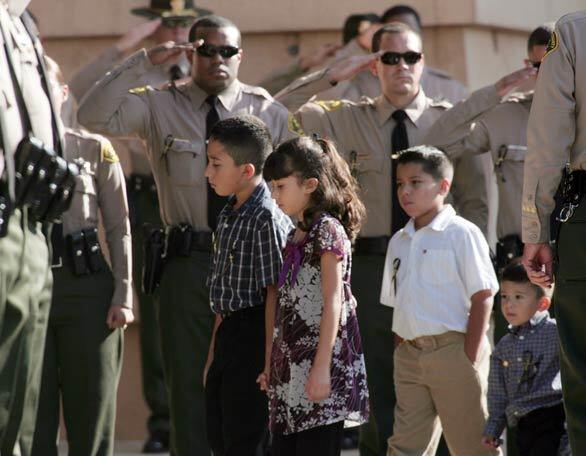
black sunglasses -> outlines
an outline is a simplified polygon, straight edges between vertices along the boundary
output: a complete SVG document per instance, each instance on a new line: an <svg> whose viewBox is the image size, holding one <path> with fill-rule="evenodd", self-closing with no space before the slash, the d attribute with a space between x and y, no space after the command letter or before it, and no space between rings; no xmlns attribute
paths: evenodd
<svg viewBox="0 0 586 456"><path fill-rule="evenodd" d="M210 58L214 57L218 54L222 57L227 59L232 57L238 53L240 49L237 47L227 45L225 46L217 46L210 44L203 44L196 49L197 54L201 56Z"/></svg>
<svg viewBox="0 0 586 456"><path fill-rule="evenodd" d="M179 27L183 28L187 28L191 26L193 24L194 20L195 19L183 18L170 18L166 19L162 19L162 25L167 28L172 29Z"/></svg>
<svg viewBox="0 0 586 456"><path fill-rule="evenodd" d="M381 62L386 65L397 65L400 61L402 57L407 65L413 65L420 61L422 57L422 53L412 51L403 53L391 52L385 52L380 58Z"/></svg>

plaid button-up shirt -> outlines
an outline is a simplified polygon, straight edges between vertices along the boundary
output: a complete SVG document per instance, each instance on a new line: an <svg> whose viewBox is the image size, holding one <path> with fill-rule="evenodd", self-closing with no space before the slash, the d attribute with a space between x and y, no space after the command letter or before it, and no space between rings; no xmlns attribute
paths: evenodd
<svg viewBox="0 0 586 456"><path fill-rule="evenodd" d="M235 197L231 198L219 215L217 228L214 234L214 249L208 284L210 288L210 306L215 313L231 312L264 304L266 294L265 288L270 285L277 284L282 264L282 251L289 233L294 227L290 219L276 205L264 180L240 208L234 209Z"/></svg>
<svg viewBox="0 0 586 456"><path fill-rule="evenodd" d="M521 326L509 328L509 333L500 340L492 353L488 389L488 404L489 416L484 434L496 437L500 436L506 425L515 426L519 419L536 409L554 406L562 402L558 334L555 320L550 318L547 311L538 316L534 316L528 323Z"/></svg>

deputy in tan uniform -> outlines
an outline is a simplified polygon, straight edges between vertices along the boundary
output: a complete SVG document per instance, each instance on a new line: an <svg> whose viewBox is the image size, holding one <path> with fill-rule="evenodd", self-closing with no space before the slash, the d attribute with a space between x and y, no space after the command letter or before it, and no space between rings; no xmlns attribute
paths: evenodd
<svg viewBox="0 0 586 456"><path fill-rule="evenodd" d="M523 182L523 168L527 147L526 136L527 124L532 101L537 68L544 54L552 31L551 27L541 26L534 30L528 40L528 57L525 61L526 68L501 78L496 84L488 86L475 92L467 99L444 113L427 133L424 142L440 148L453 159L463 155L490 152L495 165L494 169L499 192L497 230L498 241L497 254L507 244L516 245L517 256L522 252L521 239L521 198ZM503 267L506 263L507 257L496 258ZM522 91L509 92L522 87Z"/></svg>
<svg viewBox="0 0 586 456"><path fill-rule="evenodd" d="M568 430L572 454L579 455L586 454L586 340L583 335L586 324L586 75L586 10L563 16L557 23L546 54L541 64L528 125L528 147L525 165L522 214L523 239L525 243L524 264L532 281L541 285L550 285L553 281L553 255L550 246L550 216L554 207L554 197L567 163L571 172L562 183L562 196L560 218L562 222L557 243L557 260L554 297L561 350L561 375Z"/></svg>
<svg viewBox="0 0 586 456"><path fill-rule="evenodd" d="M246 112L258 116L267 124L276 144L293 135L288 130L288 111L263 89L243 84L236 78L242 57L240 32L231 21L217 16L207 16L197 20L191 30L189 40L195 46L186 54L192 62L192 81L184 85L157 90L148 87L129 91L137 76L185 50L171 43L151 49L139 51L106 76L90 91L79 109L79 119L82 124L101 132L116 135L136 133L147 142L147 154L157 187L162 219L168 231L166 262L160 285L159 322L171 413L171 453L178 455L205 455L210 451L206 441L204 398L202 379L214 318L209 305L209 294L205 283L210 260L211 231L215 228L217 213L223 205L213 191L208 189L204 173L206 165L205 139L215 121Z"/></svg>
<svg viewBox="0 0 586 456"><path fill-rule="evenodd" d="M0 118L0 154L4 159L4 173L0 175L0 195L4 200L0 205L3 221L8 223L0 231L0 346L0 454L5 455L20 454L26 456L30 453L36 418L37 402L41 378L42 356L51 297L51 279L49 252L41 224L29 219L29 211L19 206L8 212L6 203L15 197L15 156L18 144L30 134L42 141L49 147L59 146L59 135L52 129L52 114L48 94L44 91L38 69L39 62L34 47L42 55L41 43L27 32L21 18L29 2L25 0L0 0ZM18 97L19 86L22 93L24 107ZM30 121L30 132L26 124ZM13 66L14 77L10 74Z"/></svg>
<svg viewBox="0 0 586 456"><path fill-rule="evenodd" d="M138 298L140 319L139 329L140 333L141 366L143 393L150 414L147 421L148 437L143 447L143 453L157 453L169 450L169 405L163 375L163 366L157 322L156 307L157 294L151 295L143 293L141 282L143 263L143 249L148 237L143 232L161 227L156 188L149 165L144 141L136 137L123 138L110 138L120 158L128 178L127 183L133 244L134 283ZM151 20L133 27L113 45L77 73L70 81L70 88L78 102L107 71L111 70L147 39L156 45L170 41L187 43L189 30L196 18L209 14L208 10L199 8L191 1L152 0L148 8L134 8L133 13ZM151 86L156 88L188 76L190 72L190 64L183 52L140 75L134 83L133 87Z"/></svg>
<svg viewBox="0 0 586 456"><path fill-rule="evenodd" d="M362 197L367 209L367 221L356 244L353 283L358 302L358 313L365 353L371 399L371 420L376 423L377 437L361 436L360 450L362 455L386 455L387 440L393 429L394 404L392 358L393 337L391 331L392 309L379 305L379 288L389 236L403 225L397 213L396 195L392 177L391 153L420 144L426 132L450 105L444 102L436 102L428 98L419 84L424 65L421 38L404 24L396 23L381 28L373 37L373 55L351 57L292 85L277 97L293 110L299 108L291 121L292 125L308 134L316 133L334 140L348 161L362 188ZM325 88L349 78L368 65L378 76L382 94L375 99L365 98L361 101L317 101L299 105ZM477 219L486 226L487 211L485 192L479 191L477 201ZM479 169L476 187L482 190L484 176Z"/></svg>
<svg viewBox="0 0 586 456"><path fill-rule="evenodd" d="M58 260L53 268L54 288L45 348L40 398L32 454L40 456L56 455L60 416L60 404L63 403L63 413L70 453L91 456L108 455L113 453L116 409L116 392L122 364L123 330L133 319L132 304L131 239L124 176L117 156L108 139L84 131L66 129L64 157L76 163L80 170L71 206L63 216L61 238L54 242L53 258ZM67 97L69 89L63 83L59 68L53 60L47 59L49 78L58 112ZM99 243L97 231L99 213L103 222L112 268L105 262Z"/></svg>

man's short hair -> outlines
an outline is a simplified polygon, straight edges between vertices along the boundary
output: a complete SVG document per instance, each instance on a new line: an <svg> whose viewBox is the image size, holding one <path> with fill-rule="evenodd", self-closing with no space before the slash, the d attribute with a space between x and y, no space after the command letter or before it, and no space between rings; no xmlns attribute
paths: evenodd
<svg viewBox="0 0 586 456"><path fill-rule="evenodd" d="M539 45L545 46L549 43L551 36L553 32L553 26L549 24L543 24L532 31L528 39L527 46L528 51L531 52L532 48Z"/></svg>
<svg viewBox="0 0 586 456"><path fill-rule="evenodd" d="M251 164L255 166L255 175L260 175L266 159L273 149L271 135L265 123L258 117L251 115L241 115L220 121L214 126L209 139L217 141L222 144L227 154L231 156L236 165Z"/></svg>
<svg viewBox="0 0 586 456"><path fill-rule="evenodd" d="M454 171L453 166L449 158L440 150L432 146L424 145L409 148L399 153L397 159L397 166L411 163L420 164L423 171L433 177L436 182L445 179L452 181Z"/></svg>
<svg viewBox="0 0 586 456"><path fill-rule="evenodd" d="M233 22L228 19L221 16L213 15L206 15L208 16L203 16L195 21L190 30L188 39L190 43L196 42L197 34L197 30L203 28L210 28L214 29L231 28L235 29L238 33L238 44L240 45L241 41L241 37L240 32L238 28Z"/></svg>
<svg viewBox="0 0 586 456"><path fill-rule="evenodd" d="M411 33L418 37L419 40L421 40L420 36L407 25L402 23L397 22L393 22L386 25L377 30L373 36L372 41L372 52L378 52L380 49L380 45L383 35L388 34L398 34Z"/></svg>
<svg viewBox="0 0 586 456"><path fill-rule="evenodd" d="M381 23L381 18L374 13L365 13L363 14L355 14L348 16L345 22L343 28L342 35L343 44L346 44L354 38L359 35L360 30L359 29L361 22L369 22L373 24Z"/></svg>
<svg viewBox="0 0 586 456"><path fill-rule="evenodd" d="M528 276L525 268L522 264L520 258L515 258L504 269L501 275L501 282L507 281L519 284L529 284L536 294L538 300L544 297L549 296L548 292L542 287L531 282Z"/></svg>
<svg viewBox="0 0 586 456"><path fill-rule="evenodd" d="M421 32L422 25L420 16L418 12L410 6L404 5L396 5L386 10L383 14L381 18L383 23L391 22L394 17L401 15L412 15L419 28L416 32L419 33Z"/></svg>

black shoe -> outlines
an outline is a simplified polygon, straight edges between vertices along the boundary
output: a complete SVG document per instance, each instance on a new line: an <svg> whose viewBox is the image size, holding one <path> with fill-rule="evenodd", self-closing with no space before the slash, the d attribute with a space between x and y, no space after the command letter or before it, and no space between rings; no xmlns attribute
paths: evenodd
<svg viewBox="0 0 586 456"><path fill-rule="evenodd" d="M169 451L169 434L166 432L155 432L150 435L148 439L145 443L142 452L146 454L164 453Z"/></svg>

